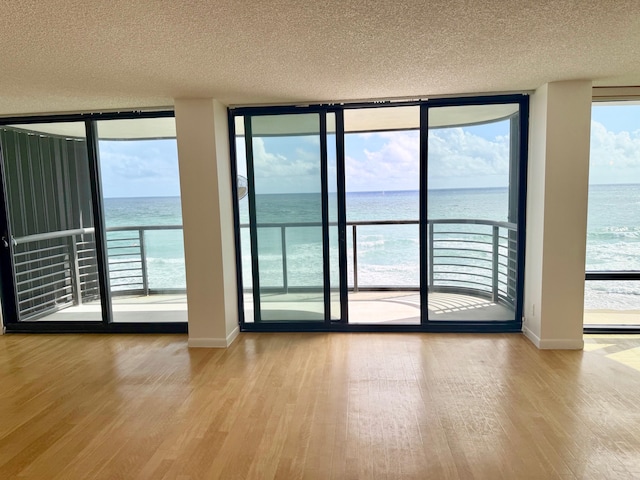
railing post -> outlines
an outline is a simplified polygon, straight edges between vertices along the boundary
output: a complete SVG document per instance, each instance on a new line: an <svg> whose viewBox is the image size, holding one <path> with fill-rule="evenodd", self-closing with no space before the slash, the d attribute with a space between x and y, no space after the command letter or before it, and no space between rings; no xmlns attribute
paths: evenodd
<svg viewBox="0 0 640 480"><path fill-rule="evenodd" d="M288 292L287 258L286 247L286 226L281 225L281 243L282 261L282 265L283 283L284 293L287 294Z"/></svg>
<svg viewBox="0 0 640 480"><path fill-rule="evenodd" d="M142 228L138 230L139 239L141 262L141 269L143 285L143 289L144 295L149 295L149 287L147 265L145 242L144 230Z"/></svg>
<svg viewBox="0 0 640 480"><path fill-rule="evenodd" d="M358 293L358 274L357 269L358 271L357 250L357 227L354 223L352 226L352 232L353 254L353 266L354 286L353 291Z"/></svg>
<svg viewBox="0 0 640 480"><path fill-rule="evenodd" d="M493 226L493 239L492 237L493 243L492 268L492 294L493 302L498 302L498 296L499 264L499 226Z"/></svg>
<svg viewBox="0 0 640 480"><path fill-rule="evenodd" d="M78 252L76 240L76 235L71 235L70 240L70 252L69 256L72 287L72 293L74 305L82 305L82 296L78 258Z"/></svg>
<svg viewBox="0 0 640 480"><path fill-rule="evenodd" d="M509 229L508 232L508 248L507 271L507 295L509 302L514 307L517 296L517 231Z"/></svg>
<svg viewBox="0 0 640 480"><path fill-rule="evenodd" d="M427 248L428 252L427 268L428 272L428 287L433 286L434 280L434 227L433 223L427 223L428 240L428 244Z"/></svg>

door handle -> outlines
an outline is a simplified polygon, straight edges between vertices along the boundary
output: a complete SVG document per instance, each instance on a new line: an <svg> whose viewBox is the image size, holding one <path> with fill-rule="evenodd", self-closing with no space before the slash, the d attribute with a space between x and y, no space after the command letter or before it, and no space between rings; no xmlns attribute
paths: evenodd
<svg viewBox="0 0 640 480"><path fill-rule="evenodd" d="M9 245L9 241L6 236L3 236L1 240L5 248L9 248L10 244ZM14 248L17 244L16 240L12 237L11 238L11 243Z"/></svg>

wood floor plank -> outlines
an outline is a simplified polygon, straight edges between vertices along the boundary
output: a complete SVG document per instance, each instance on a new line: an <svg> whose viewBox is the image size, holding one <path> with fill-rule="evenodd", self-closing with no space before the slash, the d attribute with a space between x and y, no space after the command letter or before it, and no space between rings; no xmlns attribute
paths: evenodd
<svg viewBox="0 0 640 480"><path fill-rule="evenodd" d="M384 334L242 334L228 350L188 349L185 335L5 335L0 338L0 478L9 480L48 479L288 479L539 479L640 478L640 336L588 336L586 351L539 351L519 335Z"/></svg>

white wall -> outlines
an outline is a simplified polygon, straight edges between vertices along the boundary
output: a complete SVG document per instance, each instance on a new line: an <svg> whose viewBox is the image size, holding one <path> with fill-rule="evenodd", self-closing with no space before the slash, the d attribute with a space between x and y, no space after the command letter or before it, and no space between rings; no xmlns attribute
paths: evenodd
<svg viewBox="0 0 640 480"><path fill-rule="evenodd" d="M237 289L235 262L235 248L229 152L228 124L226 108L220 102L210 99L176 99L175 104L176 126L180 176L185 254L188 312L189 347L226 347L234 340L238 333Z"/></svg>
<svg viewBox="0 0 640 480"><path fill-rule="evenodd" d="M592 93L590 81L552 82L538 89L531 98L527 203L527 231L524 306L525 323L523 329L528 338L540 348L556 348L579 349L583 347L582 333L583 327L584 283L586 240L591 107Z"/></svg>

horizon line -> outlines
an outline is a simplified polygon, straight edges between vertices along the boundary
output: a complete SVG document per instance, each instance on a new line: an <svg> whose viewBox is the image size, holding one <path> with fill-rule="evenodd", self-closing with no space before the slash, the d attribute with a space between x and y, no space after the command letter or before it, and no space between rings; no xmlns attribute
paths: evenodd
<svg viewBox="0 0 640 480"><path fill-rule="evenodd" d="M428 188L427 191L441 191L464 190L491 190L508 189L508 186L490 187L456 187L434 188ZM146 196L107 196L103 197L105 200L110 199L132 199L155 198L180 198L181 195L148 195ZM348 194L373 193L384 193L419 192L419 189L406 189L404 190L370 190L348 191L344 193ZM589 187L596 186L635 186L640 185L640 183L595 183L593 184L589 184ZM313 194L318 194L321 192L289 192L285 193L269 193L257 194L260 195L290 195ZM334 194L338 192L333 191L327 193Z"/></svg>

